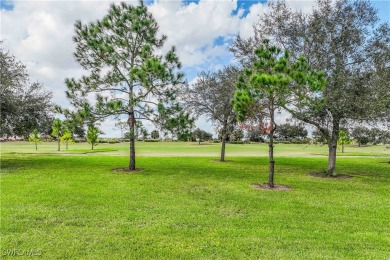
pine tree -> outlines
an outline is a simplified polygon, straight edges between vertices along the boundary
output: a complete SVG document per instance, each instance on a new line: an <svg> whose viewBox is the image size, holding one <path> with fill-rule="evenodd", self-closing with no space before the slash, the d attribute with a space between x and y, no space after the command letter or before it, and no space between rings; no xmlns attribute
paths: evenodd
<svg viewBox="0 0 390 260"><path fill-rule="evenodd" d="M167 37L158 35L158 24L149 12L142 0L137 7L123 2L117 5L112 4L106 16L102 19L87 25L80 21L76 21L74 41L77 45L75 55L76 59L88 73L80 79L66 79L67 95L73 105L79 109L87 112L95 121L104 119L108 117L126 115L130 131L130 155L129 170L136 170L135 151L135 128L137 120L149 120L157 123L159 107L169 107L176 98L176 87L182 80L183 74L177 71L181 66L173 46L164 56L156 54L161 52ZM96 94L96 105L91 105L86 98L92 94Z"/></svg>
<svg viewBox="0 0 390 260"><path fill-rule="evenodd" d="M244 70L238 81L234 101L234 108L238 114L238 120L243 121L254 117L262 119L262 134L267 134L269 139L269 177L268 186L274 189L274 167L275 163L274 156L274 134L277 127L275 120L276 112L282 108L287 103L290 96L296 85L306 85L314 91L321 89L325 82L322 74L313 72L308 69L305 58L301 57L293 64L290 60L290 56L287 50L283 52L279 48L270 45L268 40L264 40L262 46L255 51L256 58L254 60L251 67ZM253 115L253 111L259 111L257 115Z"/></svg>

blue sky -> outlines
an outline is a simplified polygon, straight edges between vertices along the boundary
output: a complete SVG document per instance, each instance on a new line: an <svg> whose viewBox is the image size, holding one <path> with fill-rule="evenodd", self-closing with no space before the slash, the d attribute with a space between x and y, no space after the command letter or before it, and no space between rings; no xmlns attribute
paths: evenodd
<svg viewBox="0 0 390 260"><path fill-rule="evenodd" d="M75 61L72 54L75 48L72 40L74 23L78 18L85 22L96 20L106 14L110 1L8 1L0 0L1 18L1 39L4 43L4 47L25 63L32 80L42 82L46 87L54 92L54 102L63 106L68 106L64 93L65 89L64 79L68 77L79 78L84 72ZM247 37L252 34L252 24L258 20L258 14L266 12L264 1L248 1L234 0L218 1L208 0L180 2L176 0L166 1L152 1L148 1L149 8L160 25L160 31L168 36L167 47L175 45L188 80L191 81L199 73L204 70L216 70L232 62L232 56L227 50L229 45L237 34ZM388 1L371 1L378 10L380 20L390 22L390 0ZM311 8L315 1L305 1L287 0L293 9L306 12ZM109 120L102 125L104 131L110 136L118 136L120 131L113 131L115 121ZM197 126L212 132L214 128L204 117L197 121ZM150 130L154 127L149 125Z"/></svg>

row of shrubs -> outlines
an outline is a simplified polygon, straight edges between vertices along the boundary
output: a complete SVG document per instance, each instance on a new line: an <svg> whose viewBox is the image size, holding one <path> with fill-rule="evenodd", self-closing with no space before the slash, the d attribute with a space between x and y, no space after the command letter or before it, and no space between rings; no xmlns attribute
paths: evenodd
<svg viewBox="0 0 390 260"><path fill-rule="evenodd" d="M146 142L158 142L161 140L157 139L146 139L142 141Z"/></svg>
<svg viewBox="0 0 390 260"><path fill-rule="evenodd" d="M98 138L98 143L108 143L110 144L119 143L121 142L120 139L116 138Z"/></svg>

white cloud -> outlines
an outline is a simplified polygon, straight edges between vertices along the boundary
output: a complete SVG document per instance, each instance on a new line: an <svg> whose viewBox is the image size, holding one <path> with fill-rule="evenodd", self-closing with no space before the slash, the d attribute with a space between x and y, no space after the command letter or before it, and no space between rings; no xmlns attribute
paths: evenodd
<svg viewBox="0 0 390 260"><path fill-rule="evenodd" d="M244 19L241 19L239 32L241 37L246 38L253 36L254 33L253 28L253 24L257 22L259 19L259 15L263 15L267 10L267 4L261 3L256 3L258 4L254 4L249 8L249 12Z"/></svg>
<svg viewBox="0 0 390 260"><path fill-rule="evenodd" d="M150 6L150 10L156 19L160 27L160 31L168 36L167 47L174 45L177 47L179 57L184 65L188 67L205 63L205 62L212 58L222 54L220 52L210 53L214 40L220 37L228 37L237 34L239 30L240 18L236 15L232 15L232 12L237 9L237 0L232 1L200 1L198 4L192 3L185 5L178 1L156 1Z"/></svg>
<svg viewBox="0 0 390 260"><path fill-rule="evenodd" d="M316 1L314 0L286 0L286 2L293 10L297 11L301 11L304 13L310 13L315 5L316 5Z"/></svg>
<svg viewBox="0 0 390 260"><path fill-rule="evenodd" d="M81 19L85 22L92 21L104 15L109 6L108 2L83 1L72 2L60 1L15 1L13 11L1 10L1 38L4 42L5 48L10 50L17 58L27 65L27 69L32 80L41 82L54 93L54 102L61 105L67 105L64 92L66 88L64 83L65 77L77 77L81 76L83 72L80 66L74 61L73 54L75 48L72 39L74 29L73 24L77 19Z"/></svg>

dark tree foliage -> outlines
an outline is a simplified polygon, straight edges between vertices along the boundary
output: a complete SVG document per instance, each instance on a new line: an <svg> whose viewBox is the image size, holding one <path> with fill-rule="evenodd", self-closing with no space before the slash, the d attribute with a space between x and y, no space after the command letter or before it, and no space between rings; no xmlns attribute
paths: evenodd
<svg viewBox="0 0 390 260"><path fill-rule="evenodd" d="M362 145L367 145L370 141L370 129L366 127L362 126L358 126L353 129L351 133L351 137L358 143L359 147Z"/></svg>
<svg viewBox="0 0 390 260"><path fill-rule="evenodd" d="M154 139L159 139L160 137L159 132L157 130L153 130L150 135L151 135L151 138Z"/></svg>
<svg viewBox="0 0 390 260"><path fill-rule="evenodd" d="M278 139L288 140L299 139L303 139L307 137L308 133L308 132L303 125L299 124L294 125L286 123L287 124L283 124L279 125L275 133Z"/></svg>
<svg viewBox="0 0 390 260"><path fill-rule="evenodd" d="M198 128L194 130L192 134L192 138L193 140L197 140L199 145L202 141L207 141L212 140L212 134Z"/></svg>
<svg viewBox="0 0 390 260"><path fill-rule="evenodd" d="M379 143L385 145L386 145L390 144L390 130L382 130L379 135L378 140L379 138ZM388 148L390 148L389 146L385 146Z"/></svg>
<svg viewBox="0 0 390 260"><path fill-rule="evenodd" d="M284 1L273 1L268 4L270 8L266 15L261 16L259 21L254 27L256 36L248 39L237 38L231 49L244 66L251 63L254 58L252 52L264 38L270 38L274 43L284 49L288 49L293 57L305 56L311 68L325 72L328 79L326 86L319 97L313 101L313 93L304 89L297 88L290 101L284 107L296 118L315 126L325 137L329 146L328 173L335 175L337 141L341 126L352 121L384 121L389 120L390 114L390 29L389 24L380 24L378 19L377 12L370 2L365 0L350 1L346 0L318 0L317 5L310 14L292 11Z"/></svg>
<svg viewBox="0 0 390 260"><path fill-rule="evenodd" d="M158 36L158 25L142 0L136 7L123 2L119 4L112 4L106 16L100 20L89 24L84 24L80 21L76 21L74 40L76 44L75 58L88 74L78 79L66 79L66 84L68 88L67 95L73 105L77 108L85 111L96 120L101 120L107 117L127 115L130 132L130 155L129 170L135 170L135 136L136 120L150 120L157 125L158 114L164 112L176 98L176 85L182 81L183 74L176 72L181 65L173 47L163 56L158 54L162 49L166 40L166 35ZM88 102L88 97L92 94L97 97L95 106Z"/></svg>
<svg viewBox="0 0 390 260"><path fill-rule="evenodd" d="M260 129L256 128L257 129L251 129L246 131L246 136L249 140L251 142L261 142L263 143L265 141L263 137Z"/></svg>
<svg viewBox="0 0 390 260"><path fill-rule="evenodd" d="M362 125L353 128L350 135L356 141L359 146L364 145L371 144L375 145L379 144L383 144L385 145L389 143L390 143L390 129L385 129L374 127L372 128Z"/></svg>
<svg viewBox="0 0 390 260"><path fill-rule="evenodd" d="M53 119L53 115L52 92L45 90L42 84L38 82L31 83L24 64L17 60L13 55L6 51L0 46L0 105L1 109L0 124L0 136L7 136L16 135L28 138L31 132L36 129L40 133L44 133L50 126Z"/></svg>
<svg viewBox="0 0 390 260"><path fill-rule="evenodd" d="M318 143L322 144L326 143L326 138L325 138L323 133L317 129L312 132L312 138L315 144L319 144Z"/></svg>
<svg viewBox="0 0 390 260"><path fill-rule="evenodd" d="M232 66L228 66L214 73L208 72L202 72L194 84L188 87L184 94L184 98L188 106L192 112L199 116L201 115L205 116L218 126L221 132L222 140L221 154L220 161L225 161L225 145L229 132L233 131L234 127L237 123L236 114L233 109L232 101L235 93L235 84L240 74L240 70L236 67Z"/></svg>
<svg viewBox="0 0 390 260"><path fill-rule="evenodd" d="M375 145L379 143L379 137L381 130L378 128L374 128L376 127L372 128L371 128L369 132L369 138L371 143Z"/></svg>

